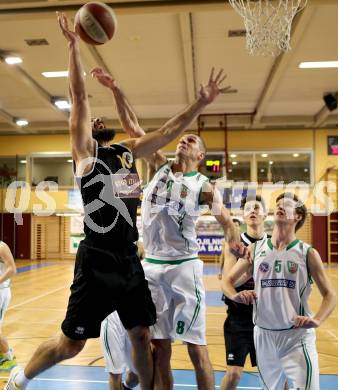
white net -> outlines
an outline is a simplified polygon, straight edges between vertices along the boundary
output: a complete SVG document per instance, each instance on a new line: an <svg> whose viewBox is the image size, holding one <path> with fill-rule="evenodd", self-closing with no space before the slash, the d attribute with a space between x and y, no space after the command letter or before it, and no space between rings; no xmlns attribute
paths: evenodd
<svg viewBox="0 0 338 390"><path fill-rule="evenodd" d="M290 42L291 30L292 22L296 14L306 6L308 0L229 0L229 2L236 11L243 17L246 31L247 48L252 55L261 55L265 56L269 55L276 56L283 52L291 49Z"/></svg>

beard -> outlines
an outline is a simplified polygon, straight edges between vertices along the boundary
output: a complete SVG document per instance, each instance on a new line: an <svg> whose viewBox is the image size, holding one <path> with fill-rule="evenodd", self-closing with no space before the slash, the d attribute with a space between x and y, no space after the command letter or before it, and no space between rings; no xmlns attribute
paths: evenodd
<svg viewBox="0 0 338 390"><path fill-rule="evenodd" d="M114 129L104 128L102 129L93 129L92 132L92 136L99 144L105 142L109 142L113 140L115 136L115 131Z"/></svg>

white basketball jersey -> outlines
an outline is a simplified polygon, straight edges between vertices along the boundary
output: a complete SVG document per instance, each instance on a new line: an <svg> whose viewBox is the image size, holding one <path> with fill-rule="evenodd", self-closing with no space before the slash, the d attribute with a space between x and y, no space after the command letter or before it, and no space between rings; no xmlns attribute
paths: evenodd
<svg viewBox="0 0 338 390"><path fill-rule="evenodd" d="M308 252L311 246L299 240L296 240L289 244L285 249L280 251L274 248L270 238L257 241L254 247L254 263L253 275L257 297L256 305L254 304L253 320L254 324L264 329L275 330L285 330L293 327L293 318L297 315L312 316L307 303L311 290L312 279L309 271L307 263Z"/></svg>
<svg viewBox="0 0 338 390"><path fill-rule="evenodd" d="M198 172L194 172L183 174L173 174L170 163L165 163L157 172L144 191L142 205L142 217L143 239L146 259L163 260L170 261L195 258L198 256L199 246L197 242L195 225L201 210L199 203L199 199L203 184L209 180L206 177Z"/></svg>
<svg viewBox="0 0 338 390"><path fill-rule="evenodd" d="M0 284L0 289L10 287L11 282L10 279L7 279L7 280ZM0 275L1 275L5 272L6 268L4 263L1 258L0 256Z"/></svg>
<svg viewBox="0 0 338 390"><path fill-rule="evenodd" d="M10 279L7 279L6 281L0 284L0 289L5 288L11 287L10 286L11 282ZM0 258L0 275L1 275L5 272L6 268L4 263L1 257ZM0 239L0 243L2 242Z"/></svg>

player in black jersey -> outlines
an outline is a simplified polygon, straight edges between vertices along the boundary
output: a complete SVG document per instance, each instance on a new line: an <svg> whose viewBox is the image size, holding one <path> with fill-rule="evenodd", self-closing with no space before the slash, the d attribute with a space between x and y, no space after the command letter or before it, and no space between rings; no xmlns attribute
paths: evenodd
<svg viewBox="0 0 338 390"><path fill-rule="evenodd" d="M224 324L224 333L227 361L227 371L221 383L220 390L235 390L240 379L247 355L250 354L251 362L252 366L256 366L256 358L253 335L252 305L237 304L223 295L223 299L228 308L227 313L227 317ZM241 241L247 246L265 237L264 226L264 221L266 217L266 208L264 202L258 194L255 198L242 198L241 207L243 211L243 218L246 225L246 232L241 234ZM224 275L228 273L237 260L229 251L226 243L224 243L221 258L221 270ZM238 281L236 291L249 290L254 290L254 285L253 280L250 276L249 280L243 279Z"/></svg>
<svg viewBox="0 0 338 390"><path fill-rule="evenodd" d="M201 87L197 100L169 121L160 129L136 139L129 139L121 143L109 146L109 142L99 145L92 136L92 132L107 132L101 119L92 121L81 60L78 35L69 29L67 18L62 14L58 14L60 29L68 42L69 52L69 76L72 105L70 117L70 131L75 174L80 188L84 206L85 238L80 244L77 255L73 282L66 317L62 324L62 335L56 340L48 341L39 347L24 369L13 372L5 388L9 390L24 389L30 380L43 371L61 361L75 356L82 350L88 338L99 337L101 322L109 314L116 310L124 326L128 331L134 351L134 364L138 372L141 388L145 390L153 389L153 367L148 326L153 325L156 320L156 312L137 252L135 243L138 239L136 224L137 207L139 196L139 181L134 160L153 153L178 137L197 115L221 93L225 93L228 88L220 88L224 78L221 70L215 77L212 70L207 86Z"/></svg>

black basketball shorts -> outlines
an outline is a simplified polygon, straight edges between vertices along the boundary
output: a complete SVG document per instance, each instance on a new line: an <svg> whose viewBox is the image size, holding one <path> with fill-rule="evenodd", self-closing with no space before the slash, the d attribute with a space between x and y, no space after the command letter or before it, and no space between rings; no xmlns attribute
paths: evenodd
<svg viewBox="0 0 338 390"><path fill-rule="evenodd" d="M137 326L152 326L156 321L156 311L140 261L136 253L136 247L131 249L111 252L90 246L81 241L77 252L74 275L66 316L61 327L64 334L71 339L80 340L99 337L101 322L116 309L125 328L131 329Z"/></svg>

